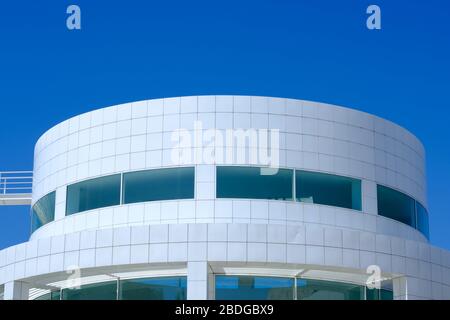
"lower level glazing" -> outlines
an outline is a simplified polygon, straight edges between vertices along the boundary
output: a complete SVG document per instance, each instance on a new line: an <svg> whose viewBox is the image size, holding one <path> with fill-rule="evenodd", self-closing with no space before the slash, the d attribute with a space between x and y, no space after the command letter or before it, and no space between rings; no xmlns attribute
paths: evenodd
<svg viewBox="0 0 450 320"><path fill-rule="evenodd" d="M214 287L216 300L393 300L391 284L384 284L385 288L373 289L358 284L323 280L286 277L240 275L215 275L215 283ZM37 297L36 300L187 300L187 280L185 276L161 277L130 279L124 279L88 284L70 288L66 288L46 293Z"/></svg>

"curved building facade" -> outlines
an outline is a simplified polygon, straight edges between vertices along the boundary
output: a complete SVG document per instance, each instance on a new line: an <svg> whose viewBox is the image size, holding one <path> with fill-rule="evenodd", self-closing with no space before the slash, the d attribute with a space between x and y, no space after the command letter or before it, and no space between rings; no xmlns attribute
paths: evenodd
<svg viewBox="0 0 450 320"><path fill-rule="evenodd" d="M38 140L35 148L31 220L31 235L29 241L0 251L0 289L5 299L325 299L450 299L450 253L429 244L425 152L419 140L408 131L391 122L363 112L327 104L291 99L245 96L192 96L134 102L100 109L71 118L53 127Z"/></svg>

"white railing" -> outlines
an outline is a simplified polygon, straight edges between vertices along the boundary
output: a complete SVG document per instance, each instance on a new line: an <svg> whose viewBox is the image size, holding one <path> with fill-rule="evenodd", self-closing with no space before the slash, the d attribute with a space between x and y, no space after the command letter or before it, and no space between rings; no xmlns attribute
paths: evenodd
<svg viewBox="0 0 450 320"><path fill-rule="evenodd" d="M0 205L30 205L31 203L32 192L33 176L33 171L5 171L0 173Z"/></svg>
<svg viewBox="0 0 450 320"><path fill-rule="evenodd" d="M11 195L30 194L32 193L33 171L5 171L0 173L0 196Z"/></svg>

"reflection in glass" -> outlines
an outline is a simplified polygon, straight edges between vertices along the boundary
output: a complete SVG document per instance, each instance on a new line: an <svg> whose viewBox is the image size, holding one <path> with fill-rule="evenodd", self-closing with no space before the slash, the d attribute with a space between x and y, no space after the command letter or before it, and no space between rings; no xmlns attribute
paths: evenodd
<svg viewBox="0 0 450 320"><path fill-rule="evenodd" d="M55 208L55 192L51 192L37 201L32 207L31 222L31 232L33 232L37 229L46 224L54 220Z"/></svg>
<svg viewBox="0 0 450 320"><path fill-rule="evenodd" d="M296 170L296 195L297 201L313 203L340 207L357 210L361 210L361 181L356 179L328 174Z"/></svg>
<svg viewBox="0 0 450 320"><path fill-rule="evenodd" d="M364 291L365 287L354 284L327 281L317 280L301 279L297 279L297 299L300 300L365 300Z"/></svg>
<svg viewBox="0 0 450 320"><path fill-rule="evenodd" d="M120 287L120 299L123 300L186 300L187 296L187 286L186 277L164 277L162 278L154 278L140 279L122 280Z"/></svg>
<svg viewBox="0 0 450 320"><path fill-rule="evenodd" d="M92 179L67 186L67 194L66 215L68 215L84 211L94 209L116 205L120 204L121 175L119 174Z"/></svg>
<svg viewBox="0 0 450 320"><path fill-rule="evenodd" d="M123 203L131 203L161 200L184 199L190 199L194 198L194 167L186 167L184 168L176 168L158 169L126 173L124 175Z"/></svg>
<svg viewBox="0 0 450 320"><path fill-rule="evenodd" d="M429 220L427 211L420 203L416 201L416 205L417 223L417 228L421 233L425 235L428 240L429 238Z"/></svg>
<svg viewBox="0 0 450 320"><path fill-rule="evenodd" d="M79 288L68 288L62 290L62 300L117 300L117 281L109 281L111 282L106 282L84 285Z"/></svg>
<svg viewBox="0 0 450 320"><path fill-rule="evenodd" d="M371 290L362 285L332 281L307 279L299 278L254 276L234 275L215 275L215 296L217 300L293 300L291 299L303 300L393 300L392 290L388 288L393 283L387 280L380 289Z"/></svg>
<svg viewBox="0 0 450 320"><path fill-rule="evenodd" d="M47 293L36 298L35 300L60 300L60 291L54 291Z"/></svg>
<svg viewBox="0 0 450 320"><path fill-rule="evenodd" d="M216 285L216 291L215 295L217 300L293 300L294 284L294 278L268 277L240 276L228 276L218 275L215 277Z"/></svg>
<svg viewBox="0 0 450 320"><path fill-rule="evenodd" d="M369 300L393 300L393 292L392 290L380 289L366 289L366 299Z"/></svg>
<svg viewBox="0 0 450 320"><path fill-rule="evenodd" d="M119 280L119 289L117 286L117 281L111 281L84 285L79 288L68 288L62 290L62 300L115 300L118 298L121 300L186 300L187 296L187 281L185 276L179 277L162 277L133 279ZM52 292L37 298L41 300L59 300L59 292Z"/></svg>
<svg viewBox="0 0 450 320"><path fill-rule="evenodd" d="M384 186L378 185L377 187L377 191L378 213L383 216L399 221L415 228L416 227L415 210L415 203L414 199L400 192L390 188Z"/></svg>
<svg viewBox="0 0 450 320"><path fill-rule="evenodd" d="M293 170L285 169L279 169L275 174L264 174L261 168L253 167L246 167L231 166L227 167L217 167L217 198L238 198L257 199L280 200L292 200L293 196Z"/></svg>

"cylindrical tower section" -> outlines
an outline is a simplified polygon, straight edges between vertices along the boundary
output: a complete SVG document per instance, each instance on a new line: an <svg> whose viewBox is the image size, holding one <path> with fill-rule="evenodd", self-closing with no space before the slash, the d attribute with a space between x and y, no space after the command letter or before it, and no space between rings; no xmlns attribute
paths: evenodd
<svg viewBox="0 0 450 320"><path fill-rule="evenodd" d="M314 199L302 201L294 196L287 202L270 203L274 206L298 206L310 222L326 224L331 221L350 228L418 240L426 240L417 231L417 219L412 212L415 203L426 211L427 206L424 150L422 144L408 131L389 121L356 110L320 103L290 99L240 96L199 96L150 100L120 105L97 110L74 117L53 127L40 138L35 148L33 204L47 195L55 198L54 221L34 232L31 238L36 238L116 225L133 225L133 214L127 214L130 205L124 206L117 188L115 200L108 204L91 204L100 207L90 210L77 210L76 216L67 211L67 187L99 177L128 174L131 178L131 172L160 168L193 167L196 173L194 196L189 200L174 198L170 205L182 211L194 201L216 208L204 216L195 209L192 214L160 214L160 220L169 223L179 223L197 221L211 222L222 218L218 212L229 211L231 215L221 222L233 222L240 215L234 216L228 208L233 207L233 200L224 200L215 195L217 166L238 166L255 167L276 166L282 169L297 170L296 178L305 175L305 181L334 176L355 179L360 182L361 202L356 211L340 206L333 206L333 199L318 201L316 206ZM264 220L286 221L286 214L270 214ZM147 208L156 206L156 202L139 201L145 216ZM246 199L243 206L251 208L252 197L236 194L237 199ZM258 153L266 148L265 137L270 140L267 155ZM319 218L319 213L335 215L335 219ZM384 203L396 196L404 197L396 203ZM387 199L377 204L377 192ZM386 211L380 215L391 219L380 218L378 204ZM181 156L173 156L178 148ZM270 148L274 148L274 155L270 156ZM242 216L252 222L249 215ZM165 200L158 205L168 205ZM336 191L324 189L324 193ZM228 142L230 134L234 138Z"/></svg>
<svg viewBox="0 0 450 320"><path fill-rule="evenodd" d="M0 284L4 283L10 297L21 291L20 297L56 299L98 298L101 291L108 299L150 298L167 299L410 299L450 298L450 254L429 244L424 147L414 135L394 123L366 113L338 106L302 100L254 96L190 96L132 102L87 112L58 124L42 135L35 147L31 237L28 242L0 251ZM81 289L71 290L66 280L67 268L80 271Z"/></svg>

